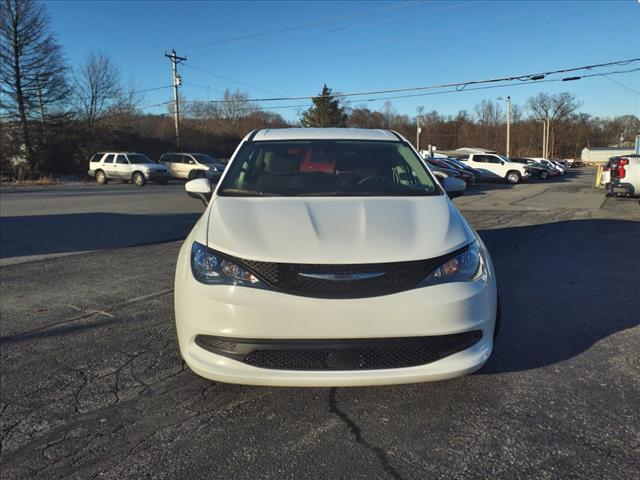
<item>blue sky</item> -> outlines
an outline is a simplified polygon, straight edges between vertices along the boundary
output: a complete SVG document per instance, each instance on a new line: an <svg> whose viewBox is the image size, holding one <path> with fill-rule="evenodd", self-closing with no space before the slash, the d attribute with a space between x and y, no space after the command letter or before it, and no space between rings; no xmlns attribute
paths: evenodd
<svg viewBox="0 0 640 480"><path fill-rule="evenodd" d="M162 53L172 48L189 59L180 69L184 83L181 92L188 99L217 99L226 88L245 90L254 98L318 94L324 82L335 91L347 92L427 85L510 76L640 57L640 2L630 1L577 2L489 1L318 2L268 1L258 2L86 1L47 1L53 27L71 65L76 66L93 50L107 53L120 69L124 81L132 81L142 89L171 84L170 62ZM579 81L517 86L392 100L397 112L414 115L417 105L449 115L465 109L471 112L478 101L510 95L514 103L522 104L537 92L573 91L583 103L582 111L601 116L640 114L640 96L603 76ZM144 106L170 100L171 88L145 93ZM640 71L611 77L636 91L640 89ZM282 109L277 111L290 120L296 119L296 109ZM365 104L372 109L381 109L383 100ZM306 102L290 101L279 105L300 105ZM165 112L165 106L147 111ZM640 63L617 69L639 67Z"/></svg>

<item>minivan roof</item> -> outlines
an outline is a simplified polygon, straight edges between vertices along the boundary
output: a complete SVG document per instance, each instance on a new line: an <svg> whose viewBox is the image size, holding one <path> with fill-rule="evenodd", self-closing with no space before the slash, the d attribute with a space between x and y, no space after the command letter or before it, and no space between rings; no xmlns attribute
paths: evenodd
<svg viewBox="0 0 640 480"><path fill-rule="evenodd" d="M187 155L192 155L196 154L201 155L209 155L198 152L166 152L162 154L164 155L167 154Z"/></svg>
<svg viewBox="0 0 640 480"><path fill-rule="evenodd" d="M398 141L400 138L393 131L378 129L340 128L283 128L279 129L262 129L254 134L252 141L300 140L360 140L383 141Z"/></svg>

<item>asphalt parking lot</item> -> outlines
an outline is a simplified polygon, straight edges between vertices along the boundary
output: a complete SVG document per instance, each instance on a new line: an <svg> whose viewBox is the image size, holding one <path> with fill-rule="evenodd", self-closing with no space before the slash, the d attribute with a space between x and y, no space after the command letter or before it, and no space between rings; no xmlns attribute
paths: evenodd
<svg viewBox="0 0 640 480"><path fill-rule="evenodd" d="M489 246L496 267L503 306L503 328L492 358L479 373L454 380L402 386L328 389L250 387L210 382L194 375L181 361L177 347L172 309L173 272L180 241L204 207L184 194L180 184L136 190L133 186L2 193L0 216L2 251L0 322L1 369L0 412L2 438L0 455L1 479L246 478L374 478L387 479L567 478L640 479L640 308L637 300L640 271L640 206L637 200L605 199L603 191L592 188L594 170L580 169L553 181L534 181L514 186L495 184L481 185L454 201Z"/></svg>

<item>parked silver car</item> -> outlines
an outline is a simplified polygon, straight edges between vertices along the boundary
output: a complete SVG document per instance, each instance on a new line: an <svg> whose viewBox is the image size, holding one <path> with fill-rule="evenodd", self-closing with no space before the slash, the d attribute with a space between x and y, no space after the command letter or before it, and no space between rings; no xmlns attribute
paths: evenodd
<svg viewBox="0 0 640 480"><path fill-rule="evenodd" d="M168 180L168 171L165 167L154 162L148 157L143 154L131 152L101 152L93 155L90 160L88 174L96 179L97 184L105 184L111 180L119 180L125 183L131 182L138 186L144 186L147 181L153 181L160 184L166 184Z"/></svg>

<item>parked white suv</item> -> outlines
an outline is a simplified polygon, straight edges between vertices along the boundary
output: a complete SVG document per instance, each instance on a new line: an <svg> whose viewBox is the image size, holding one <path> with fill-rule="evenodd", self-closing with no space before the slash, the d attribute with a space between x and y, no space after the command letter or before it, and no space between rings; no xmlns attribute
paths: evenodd
<svg viewBox="0 0 640 480"><path fill-rule="evenodd" d="M166 184L168 180L168 173L165 167L154 162L150 158L143 154L130 152L101 152L93 155L90 160L88 174L96 179L96 183L105 184L110 180L119 180L125 183L132 182L138 186L144 186L147 181L153 181L160 184Z"/></svg>
<svg viewBox="0 0 640 480"><path fill-rule="evenodd" d="M492 352L499 308L495 274L487 248L448 197L464 193L464 182L451 177L439 182L410 143L397 133L384 130L291 128L254 131L243 139L215 189L208 179L196 179L185 184L188 194L209 200L208 206L179 251L175 280L175 316L181 356L195 373L216 381L261 385L304 386L333 386L391 384L439 380L468 374L482 367Z"/></svg>
<svg viewBox="0 0 640 480"><path fill-rule="evenodd" d="M466 162L470 166L481 171L484 177L488 179L503 179L512 184L517 184L522 180L530 177L530 173L525 164L513 162L507 158L496 154L490 154L486 153L478 154L473 153L466 159L460 159Z"/></svg>
<svg viewBox="0 0 640 480"><path fill-rule="evenodd" d="M221 161L206 154L196 153L166 153L161 156L159 161L167 168L171 177L181 179L210 178L219 178L226 167Z"/></svg>

